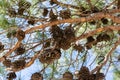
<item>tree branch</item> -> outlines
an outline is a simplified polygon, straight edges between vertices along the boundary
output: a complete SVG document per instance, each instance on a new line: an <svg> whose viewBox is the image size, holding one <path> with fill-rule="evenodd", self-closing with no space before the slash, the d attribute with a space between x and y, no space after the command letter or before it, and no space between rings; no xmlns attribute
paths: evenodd
<svg viewBox="0 0 120 80"><path fill-rule="evenodd" d="M21 43L21 41L18 41L12 49L9 49L9 50L4 56L0 58L0 62L5 60L6 57L10 55L13 51L17 49Z"/></svg>
<svg viewBox="0 0 120 80"><path fill-rule="evenodd" d="M120 30L120 26L114 26L110 25L112 26L105 26L101 28L98 28L94 30L87 33L85 33L80 36L76 38L76 41L81 39L86 38L88 37L96 34L104 31L108 31L111 30L116 31Z"/></svg>
<svg viewBox="0 0 120 80"><path fill-rule="evenodd" d="M59 20L51 22L49 22L45 24L38 26L36 26L26 30L25 32L26 34L36 30L41 29L46 27L55 25L63 23L71 23L82 22L80 23L84 22L88 22L92 20L98 20L104 17L108 18L113 20L113 22L118 23L120 23L120 18L118 17L116 17L112 15L107 13L99 12L100 13L95 13L95 14L91 16L78 18L72 19L71 18L69 19ZM77 38L77 41L79 39L86 38L83 36L87 35L87 37L91 35L102 31L106 29L120 30L119 29L119 27L115 27L109 26L107 28L103 27L105 28L99 28L94 31L89 33L90 34L85 33L87 34L84 34ZM4 60L4 58L11 54L15 49L19 47L19 45L21 42L22 41L18 41L14 47L7 52L4 56L0 58L0 62ZM120 12L120 10L115 10L117 13L117 11Z"/></svg>
<svg viewBox="0 0 120 80"><path fill-rule="evenodd" d="M96 66L96 68L95 68L91 71L91 75L92 74L97 71L98 71L105 65L112 54L113 52L120 43L120 36L118 41L115 41L117 42L113 45L115 46L109 51L111 52L107 53L104 60L100 65Z"/></svg>
<svg viewBox="0 0 120 80"><path fill-rule="evenodd" d="M99 12L100 13L96 13L91 16L78 18L73 19L71 18L69 19L59 20L51 22L49 22L45 24L38 26L33 27L25 31L25 33L27 33L31 32L35 30L41 29L46 27L55 25L65 23L74 23L79 22L83 23L84 22L88 22L94 20L98 20L105 17L105 18L109 18L110 19L114 21L112 22L119 23L120 23L120 18L107 13Z"/></svg>

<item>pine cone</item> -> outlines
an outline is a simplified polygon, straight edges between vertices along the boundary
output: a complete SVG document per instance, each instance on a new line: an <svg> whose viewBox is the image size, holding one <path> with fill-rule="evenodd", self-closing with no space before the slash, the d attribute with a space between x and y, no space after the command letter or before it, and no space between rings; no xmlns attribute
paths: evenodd
<svg viewBox="0 0 120 80"><path fill-rule="evenodd" d="M43 52L39 57L39 61L44 64L45 63L49 64L53 62L53 59L50 57L51 49L48 49L44 51Z"/></svg>
<svg viewBox="0 0 120 80"><path fill-rule="evenodd" d="M52 9L51 9L49 14L50 20L50 21L54 21L58 19L57 18L58 16L54 14Z"/></svg>
<svg viewBox="0 0 120 80"><path fill-rule="evenodd" d="M59 80L72 80L74 79L66 78L62 78L62 79Z"/></svg>
<svg viewBox="0 0 120 80"><path fill-rule="evenodd" d="M118 61L120 61L120 54L117 58Z"/></svg>
<svg viewBox="0 0 120 80"><path fill-rule="evenodd" d="M92 10L93 13L96 13L100 11L95 5Z"/></svg>
<svg viewBox="0 0 120 80"><path fill-rule="evenodd" d="M92 42L96 40L91 36L90 35L87 39L87 42Z"/></svg>
<svg viewBox="0 0 120 80"><path fill-rule="evenodd" d="M96 23L96 21L92 20L94 21L89 22L90 25L95 25Z"/></svg>
<svg viewBox="0 0 120 80"><path fill-rule="evenodd" d="M51 27L50 31L54 40L57 42L59 42L63 37L63 30L61 29L56 25L55 25Z"/></svg>
<svg viewBox="0 0 120 80"><path fill-rule="evenodd" d="M25 10L25 8L19 8L18 11L17 15L18 14L19 15L23 15L23 14Z"/></svg>
<svg viewBox="0 0 120 80"><path fill-rule="evenodd" d="M0 42L0 51L3 51L4 49L4 44L3 46L2 42Z"/></svg>
<svg viewBox="0 0 120 80"><path fill-rule="evenodd" d="M79 80L89 80L90 73L88 68L84 66L82 67L81 68L79 72Z"/></svg>
<svg viewBox="0 0 120 80"><path fill-rule="evenodd" d="M57 0L50 0L50 4L52 5L56 3L53 2Z"/></svg>
<svg viewBox="0 0 120 80"><path fill-rule="evenodd" d="M117 0L117 8L120 9L120 0Z"/></svg>
<svg viewBox="0 0 120 80"><path fill-rule="evenodd" d="M16 72L12 72L7 74L7 78L8 80L12 80L16 78L17 77L15 73Z"/></svg>
<svg viewBox="0 0 120 80"><path fill-rule="evenodd" d="M103 18L101 20L103 24L108 24L108 19L104 18Z"/></svg>
<svg viewBox="0 0 120 80"><path fill-rule="evenodd" d="M52 59L58 59L62 56L61 55L60 49L54 49L50 54Z"/></svg>
<svg viewBox="0 0 120 80"><path fill-rule="evenodd" d="M70 18L71 15L70 10L63 10L61 11L60 12L60 17L64 18L62 19L66 19Z"/></svg>
<svg viewBox="0 0 120 80"><path fill-rule="evenodd" d="M46 8L44 8L43 13L42 12L43 16L47 16L48 12L48 9Z"/></svg>
<svg viewBox="0 0 120 80"><path fill-rule="evenodd" d="M21 46L17 48L15 52L16 52L17 55L21 55L24 54L25 50L26 49Z"/></svg>
<svg viewBox="0 0 120 80"><path fill-rule="evenodd" d="M67 80L67 79L72 80L73 80L73 76L71 72L66 72L63 74L63 78Z"/></svg>
<svg viewBox="0 0 120 80"><path fill-rule="evenodd" d="M44 48L50 47L51 43L51 41L46 42L44 44Z"/></svg>
<svg viewBox="0 0 120 80"><path fill-rule="evenodd" d="M80 52L84 49L83 46L79 45L81 44L76 45L75 43L75 46L73 48L79 52Z"/></svg>
<svg viewBox="0 0 120 80"><path fill-rule="evenodd" d="M17 60L12 63L12 68L16 70L21 69L23 69L26 63L25 60Z"/></svg>
<svg viewBox="0 0 120 80"><path fill-rule="evenodd" d="M105 34L99 34L96 39L97 39L97 42L106 41L110 41L110 36L108 34L104 33Z"/></svg>
<svg viewBox="0 0 120 80"><path fill-rule="evenodd" d="M96 74L92 74L89 76L89 80L95 80L96 76Z"/></svg>
<svg viewBox="0 0 120 80"><path fill-rule="evenodd" d="M70 48L71 47L71 43L65 39L63 38L58 44L59 48L63 48L61 49L66 50Z"/></svg>
<svg viewBox="0 0 120 80"><path fill-rule="evenodd" d="M87 43L85 45L87 49L91 49L93 47L91 46L97 44L96 40L91 36L90 35L87 39Z"/></svg>
<svg viewBox="0 0 120 80"><path fill-rule="evenodd" d="M32 73L31 80L43 80L43 76L39 73L37 72L33 74Z"/></svg>
<svg viewBox="0 0 120 80"><path fill-rule="evenodd" d="M19 41L23 40L25 37L25 32L24 31L19 29L16 34L16 37L18 40Z"/></svg>
<svg viewBox="0 0 120 80"><path fill-rule="evenodd" d="M64 31L65 36L66 40L70 42L70 43L75 41L75 32L73 28L74 27L68 26Z"/></svg>
<svg viewBox="0 0 120 80"><path fill-rule="evenodd" d="M92 48L92 44L86 43L86 47L87 49L91 49Z"/></svg>
<svg viewBox="0 0 120 80"><path fill-rule="evenodd" d="M41 55L40 54L39 61L44 64L45 63L49 64L53 62L55 59L59 59L61 57L61 53L59 49L53 49L55 50L49 49L45 50Z"/></svg>
<svg viewBox="0 0 120 80"><path fill-rule="evenodd" d="M33 19L29 19L28 22L28 24L33 25L35 24L35 20Z"/></svg>
<svg viewBox="0 0 120 80"><path fill-rule="evenodd" d="M4 61L3 62L4 66L9 67L11 66L11 60L7 59Z"/></svg>
<svg viewBox="0 0 120 80"><path fill-rule="evenodd" d="M104 80L105 76L103 73L96 73L96 79L94 80Z"/></svg>

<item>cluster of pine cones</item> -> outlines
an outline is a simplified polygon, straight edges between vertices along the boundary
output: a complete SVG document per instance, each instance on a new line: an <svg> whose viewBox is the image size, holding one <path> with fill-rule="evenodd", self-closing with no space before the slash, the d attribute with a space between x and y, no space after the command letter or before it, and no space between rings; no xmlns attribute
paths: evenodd
<svg viewBox="0 0 120 80"><path fill-rule="evenodd" d="M73 28L73 27L70 26L66 27L63 31L59 26L55 25L51 27L50 31L54 40L54 42L56 42L58 48L63 48L61 49L66 50L70 48L71 47L71 43L75 41L75 32Z"/></svg>
<svg viewBox="0 0 120 80"><path fill-rule="evenodd" d="M103 80L105 76L104 75L103 73L90 74L90 72L88 68L88 67L83 66L83 68L82 66L78 74L78 80Z"/></svg>
<svg viewBox="0 0 120 80"><path fill-rule="evenodd" d="M19 70L20 68L20 70L24 68L26 63L26 61L24 59L16 60L13 62L9 59L7 59L3 61L4 66L9 67L10 67L15 70Z"/></svg>
<svg viewBox="0 0 120 80"><path fill-rule="evenodd" d="M61 80L103 80L105 76L104 75L103 73L90 74L90 72L88 68L84 66L82 68L81 66L80 72L79 70L77 74L74 75L78 78L74 79L74 78L73 74L70 72L69 71L64 73L63 76L63 78Z"/></svg>
<svg viewBox="0 0 120 80"><path fill-rule="evenodd" d="M99 42L106 41L104 42L112 40L111 39L110 35L107 34L107 33L102 33L96 36L98 37L94 38L93 36L89 36L87 39L87 43L85 45L87 49L91 49L93 45L95 45Z"/></svg>

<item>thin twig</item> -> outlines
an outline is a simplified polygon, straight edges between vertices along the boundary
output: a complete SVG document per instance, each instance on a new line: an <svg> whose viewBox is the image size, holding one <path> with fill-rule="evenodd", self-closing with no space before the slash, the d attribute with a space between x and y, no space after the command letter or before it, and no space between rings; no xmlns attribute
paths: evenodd
<svg viewBox="0 0 120 80"><path fill-rule="evenodd" d="M120 43L120 36L118 41L115 41L117 42L113 45L115 46L109 51L111 52L107 53L104 60L100 65L96 66L96 68L95 68L90 72L93 73L99 70L106 64L113 52Z"/></svg>

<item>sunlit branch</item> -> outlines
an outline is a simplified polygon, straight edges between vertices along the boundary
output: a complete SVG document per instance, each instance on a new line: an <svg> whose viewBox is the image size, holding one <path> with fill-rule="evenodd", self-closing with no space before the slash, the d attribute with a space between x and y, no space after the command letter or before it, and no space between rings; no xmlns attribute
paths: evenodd
<svg viewBox="0 0 120 80"><path fill-rule="evenodd" d="M101 13L95 13L94 15L86 17L77 18L73 19L73 18L68 19L60 20L55 21L46 23L42 25L33 27L25 31L25 33L27 33L40 29L50 26L51 26L64 23L72 23L81 22L81 23L85 22L89 22L93 20L98 20L105 17L105 18L109 18L110 19L114 21L112 22L119 23L120 23L120 18L107 13L99 12Z"/></svg>
<svg viewBox="0 0 120 80"><path fill-rule="evenodd" d="M105 26L101 28L98 28L94 30L87 33L85 33L75 39L77 40L75 41L80 40L84 38L88 38L86 37L92 36L96 34L104 31L108 31L111 30L116 31L120 30L120 26L114 26L110 25L112 26Z"/></svg>

